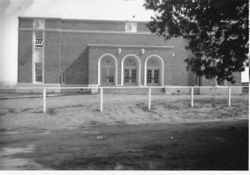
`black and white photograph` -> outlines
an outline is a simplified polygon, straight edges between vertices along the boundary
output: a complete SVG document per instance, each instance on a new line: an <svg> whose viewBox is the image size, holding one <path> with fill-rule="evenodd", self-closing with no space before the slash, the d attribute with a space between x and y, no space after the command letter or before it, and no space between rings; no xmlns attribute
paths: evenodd
<svg viewBox="0 0 250 175"><path fill-rule="evenodd" d="M96 173L100 174L113 173L117 174L180 173L249 174L249 168L249 0L0 0L0 174L16 173L21 175L27 171L32 174L39 172L46 174L61 173Z"/></svg>

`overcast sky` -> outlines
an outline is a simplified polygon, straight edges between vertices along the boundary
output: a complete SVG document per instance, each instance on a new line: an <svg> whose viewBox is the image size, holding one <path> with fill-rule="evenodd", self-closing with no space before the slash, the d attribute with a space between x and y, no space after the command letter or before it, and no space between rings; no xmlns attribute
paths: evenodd
<svg viewBox="0 0 250 175"><path fill-rule="evenodd" d="M149 20L150 12L145 10L142 6L144 0L0 0L0 14L9 15L16 14L20 16L26 16L57 17L67 18L88 19L119 19L124 20L132 18L134 14L137 20Z"/></svg>
<svg viewBox="0 0 250 175"><path fill-rule="evenodd" d="M16 9L22 9L23 12L19 15L30 16L55 17L69 18L86 19L121 19L123 20L128 19L135 15L138 20L149 20L149 12L145 10L142 6L144 0L1 0L4 1L11 1L13 5L11 6L17 6Z"/></svg>
<svg viewBox="0 0 250 175"><path fill-rule="evenodd" d="M18 35L18 25L17 16L36 17L59 17L63 18L84 19L99 19L122 20L131 20L135 16L134 20L139 20L148 21L153 13L150 11L145 10L143 6L144 0L0 0L0 69L0 81L11 82L16 83L17 79L17 57Z"/></svg>

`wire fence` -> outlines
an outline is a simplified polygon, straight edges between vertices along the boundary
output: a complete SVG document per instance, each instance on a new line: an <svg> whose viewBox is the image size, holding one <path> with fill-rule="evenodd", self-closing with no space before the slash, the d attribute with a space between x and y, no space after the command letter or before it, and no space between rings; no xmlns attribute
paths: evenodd
<svg viewBox="0 0 250 175"><path fill-rule="evenodd" d="M106 94L132 94L137 95L139 94L145 96L145 101L148 110L151 110L152 102L152 95L159 95L164 97L168 95L182 95L189 99L190 103L190 107L194 107L195 102L195 98L199 96L205 95L209 97L220 96L227 100L227 105L230 106L232 105L232 95L243 95L243 88L249 88L246 86L203 86L158 86L136 87L121 87L117 86L113 87L107 86L109 87L7 87L9 88L4 87L0 88L0 100L22 98L35 98L42 99L42 110L44 114L56 101L52 101L48 104L48 97L60 96L71 95L75 95L96 94L96 96L92 98L95 103L99 103L98 107L100 112L104 112L104 99ZM73 97L77 102L77 97ZM38 101L34 102L37 103Z"/></svg>

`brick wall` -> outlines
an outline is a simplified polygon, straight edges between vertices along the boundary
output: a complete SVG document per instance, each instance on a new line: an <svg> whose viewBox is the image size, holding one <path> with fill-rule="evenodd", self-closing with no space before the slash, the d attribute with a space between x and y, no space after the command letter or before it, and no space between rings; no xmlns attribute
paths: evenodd
<svg viewBox="0 0 250 175"><path fill-rule="evenodd" d="M18 42L19 43L18 48L18 82L21 83L32 83L32 32L30 31L19 31L19 35Z"/></svg>
<svg viewBox="0 0 250 175"><path fill-rule="evenodd" d="M81 35L81 33L62 33L61 46L61 71L65 73L65 83L68 84L88 84L88 56L87 43L85 40L85 35Z"/></svg>
<svg viewBox="0 0 250 175"><path fill-rule="evenodd" d="M44 66L44 73L45 83L60 83L60 42L60 32L45 31L45 47Z"/></svg>
<svg viewBox="0 0 250 175"><path fill-rule="evenodd" d="M117 22L107 21L83 20L62 20L61 27L63 29L80 30L96 30L101 31L99 30L106 31L124 31L124 22Z"/></svg>
<svg viewBox="0 0 250 175"><path fill-rule="evenodd" d="M45 27L48 29L60 29L61 25L61 20L59 19L46 19L45 23Z"/></svg>
<svg viewBox="0 0 250 175"><path fill-rule="evenodd" d="M182 38L177 38L179 39L175 39L176 49L166 48L145 48L145 53L141 55L141 48L121 47L122 51L119 55L117 51L118 47L89 47L89 69L92 71L89 71L89 84L98 84L98 61L101 56L106 53L110 53L116 57L118 62L118 84L121 84L121 62L123 57L129 54L133 54L139 57L141 61L141 85L145 84L144 83L144 69L145 61L147 57L154 54L158 55L163 58L164 62L164 84L167 85L185 86L190 85L194 85L194 79L192 74L186 70L186 65L184 60L190 53L184 48L185 42ZM174 41L169 40L166 44L167 45ZM173 51L176 54L173 57Z"/></svg>
<svg viewBox="0 0 250 175"><path fill-rule="evenodd" d="M97 84L97 68L98 64L97 63L100 56L105 53L110 53L116 56L118 61L118 84L121 84L121 59L128 54L134 54L141 58L141 84L144 85L144 65L146 57L152 54L156 54L160 56L164 59L164 85L189 86L194 85L195 80L192 72L187 72L184 60L192 54L189 51L185 49L186 41L181 38L174 38L166 41L162 38L152 34L140 33L141 32L147 32L146 22L137 22L137 29L138 33L124 33L125 21L69 20L53 19L46 19L45 26L45 83L60 83L60 74L64 72L66 84ZM32 83L32 33L33 31L32 18L19 18L19 41L18 64L18 82L23 83ZM159 49L145 48L145 55L140 53L140 48L123 47L121 54L117 54L117 49L111 48L88 48L88 44L113 45L136 45L159 46L174 46L176 49ZM213 85L211 81L207 80L203 80L203 85ZM239 85L240 81L240 74L237 74L237 80L236 85ZM96 30L97 31L103 30L103 32L91 32ZM107 31L118 31L114 33ZM54 29L60 29L61 26L62 31Z"/></svg>
<svg viewBox="0 0 250 175"><path fill-rule="evenodd" d="M125 34L115 34L93 33L62 32L62 58L61 62L62 66L62 71L65 71L66 83L75 83L77 84L82 83L97 84L97 72L98 60L101 55L105 53L111 53L118 57L118 70L120 70L120 62L122 57L128 54L134 54L140 57L142 62L142 70L141 74L142 76L141 80L143 85L144 79L144 62L147 56L153 54L157 54L162 57L165 61L165 84L172 85L188 85L193 84L192 80L188 77L189 75L185 67L184 59L188 56L189 52L185 48L185 41L181 38L165 41L157 36L153 35ZM145 55L140 55L140 49L124 48L121 54L117 56L117 50L114 50L114 48L99 48L96 50L91 50L89 54L89 65L87 60L88 58L88 54L86 54L88 48L88 44L100 44L123 45L142 45L175 46L175 49L166 49L168 50L161 49L157 50L153 49L146 49ZM120 71L118 71L118 82L120 82ZM176 54L173 58L173 51ZM87 64L89 67L88 69Z"/></svg>
<svg viewBox="0 0 250 175"><path fill-rule="evenodd" d="M157 50L153 49L146 49L144 56L140 54L140 49L136 48L124 48L121 54L117 56L118 60L118 81L120 84L121 70L121 59L128 54L135 54L141 58L141 84L144 84L144 64L146 57L152 54L156 54L160 56L164 59L165 68L164 83L168 85L189 85L192 80L186 70L184 60L188 56L188 52L185 49L185 43L183 39L179 38L166 41L160 37L150 34L107 33L77 32L62 31L60 35L60 31L45 31L45 83L60 83L60 74L64 72L66 84L97 84L97 62L100 56L105 53L109 53L118 54L114 48L106 49L108 48L102 49L99 48L92 53L88 53L88 44L100 44L123 45L140 45L163 46L175 46L174 50L169 49L165 50L161 49ZM33 19L27 18L21 18L19 22L19 28L30 28L31 31L20 31L19 44L19 82L32 82L32 24ZM101 30L106 31L110 30L115 31L124 31L125 23L121 21L92 21L86 20L82 21L78 20L72 20L46 19L45 27L49 29L56 29L62 26L62 29L87 30ZM146 23L137 23L138 31L147 32ZM173 52L175 52L175 56L173 56Z"/></svg>
<svg viewBox="0 0 250 175"><path fill-rule="evenodd" d="M137 25L137 31L140 32L149 32L149 31L146 25L148 23L142 22L138 22Z"/></svg>
<svg viewBox="0 0 250 175"><path fill-rule="evenodd" d="M33 19L31 18L19 18L19 28L32 28L33 26Z"/></svg>

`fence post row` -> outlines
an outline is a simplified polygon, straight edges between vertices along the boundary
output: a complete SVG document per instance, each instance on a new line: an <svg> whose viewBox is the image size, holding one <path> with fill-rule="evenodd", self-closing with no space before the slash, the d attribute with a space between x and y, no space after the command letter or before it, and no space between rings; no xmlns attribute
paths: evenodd
<svg viewBox="0 0 250 175"><path fill-rule="evenodd" d="M46 113L46 89L48 88L44 87L43 88L43 113ZM100 87L100 111L103 112L103 87ZM151 108L151 87L149 87L148 90L148 110L152 109ZM228 106L231 106L231 99L232 91L232 87L228 87ZM195 106L194 105L194 87L191 87L190 98L191 96L191 107Z"/></svg>
<svg viewBox="0 0 250 175"><path fill-rule="evenodd" d="M100 91L100 110L102 113L103 109L103 88L101 86Z"/></svg>
<svg viewBox="0 0 250 175"><path fill-rule="evenodd" d="M43 88L43 113L46 113L46 88Z"/></svg>
<svg viewBox="0 0 250 175"><path fill-rule="evenodd" d="M194 87L191 87L191 107L195 106L194 105Z"/></svg>
<svg viewBox="0 0 250 175"><path fill-rule="evenodd" d="M228 87L228 105L230 108L231 104L231 87Z"/></svg>
<svg viewBox="0 0 250 175"><path fill-rule="evenodd" d="M151 88L149 88L148 91L148 110L152 109L151 108Z"/></svg>

